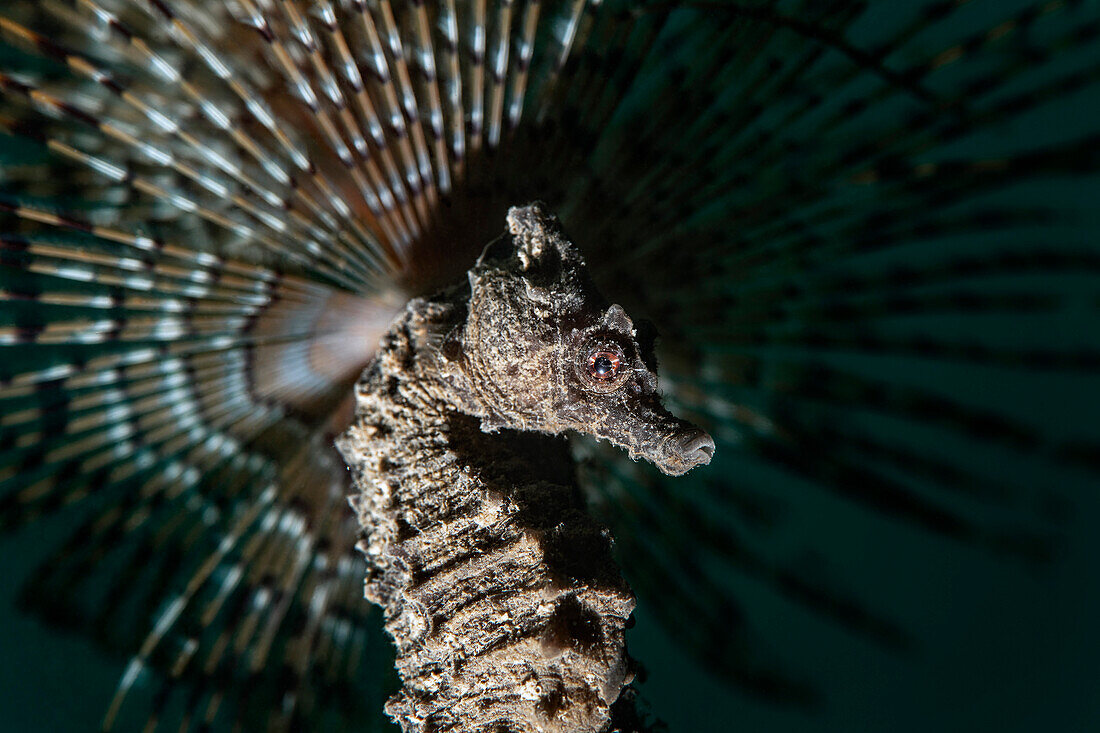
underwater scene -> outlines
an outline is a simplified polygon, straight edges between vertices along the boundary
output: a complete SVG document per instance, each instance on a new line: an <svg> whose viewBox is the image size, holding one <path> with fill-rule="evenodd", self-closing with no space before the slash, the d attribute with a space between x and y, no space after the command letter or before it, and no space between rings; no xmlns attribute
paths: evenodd
<svg viewBox="0 0 1100 733"><path fill-rule="evenodd" d="M1100 134L1100 4L1091 0L648 0L9 0L0 5L0 558L0 731L762 731L1100 731ZM505 601L523 603L532 625L509 628ZM408 548L440 535L438 560Z"/></svg>

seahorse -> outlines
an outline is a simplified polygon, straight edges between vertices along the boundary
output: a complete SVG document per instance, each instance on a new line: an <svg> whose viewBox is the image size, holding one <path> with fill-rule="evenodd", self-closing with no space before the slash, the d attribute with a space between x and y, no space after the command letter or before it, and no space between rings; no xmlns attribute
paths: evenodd
<svg viewBox="0 0 1100 733"><path fill-rule="evenodd" d="M488 246L464 282L429 298L413 299L383 338L378 353L357 384L356 420L338 443L355 476L354 507L364 534L359 547L368 560L366 598L383 607L387 629L397 645L397 667L404 686L387 704L387 712L407 731L600 731L612 724L612 707L633 674L623 638L635 600L612 559L609 534L586 514L567 450L553 437L570 430L602 438L674 476L711 461L715 443L704 431L671 415L660 403L651 344L639 343L638 330L620 305L608 305L588 277L581 255L538 204L508 210L508 233Z"/></svg>

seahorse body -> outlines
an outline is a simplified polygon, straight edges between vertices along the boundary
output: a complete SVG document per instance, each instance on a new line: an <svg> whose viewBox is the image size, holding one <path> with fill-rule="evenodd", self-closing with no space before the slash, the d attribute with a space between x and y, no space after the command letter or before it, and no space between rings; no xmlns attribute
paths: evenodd
<svg viewBox="0 0 1100 733"><path fill-rule="evenodd" d="M465 283L430 299L414 299L384 337L378 354L357 385L357 419L339 443L360 492L351 499L364 533L359 546L368 559L366 596L384 608L387 627L397 646L397 668L404 687L387 704L387 712L408 731L602 731L614 725L612 707L633 676L623 637L635 600L612 559L610 537L585 512L565 444L552 435L572 426L605 437L677 474L709 459L714 446L707 435L663 411L631 324L618 306L606 307L584 275L581 258L537 206L510 211L508 237L487 250Z"/></svg>

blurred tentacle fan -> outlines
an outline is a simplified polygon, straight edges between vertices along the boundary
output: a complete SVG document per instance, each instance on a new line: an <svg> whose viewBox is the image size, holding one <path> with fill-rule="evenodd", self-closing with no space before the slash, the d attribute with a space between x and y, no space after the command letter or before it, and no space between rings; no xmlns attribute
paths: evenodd
<svg viewBox="0 0 1100 733"><path fill-rule="evenodd" d="M597 0L8 0L0 8L0 493L10 606L100 642L100 667L117 671L117 690L99 701L105 729L363 730L390 726L380 710L397 685L379 611L367 603L348 471L332 444L352 420L354 384L405 301L462 281L513 205L544 200L579 247L600 290L637 318L639 341L656 334L665 403L716 438L715 462L676 480L599 442L570 438L579 483L638 599L638 625L628 636L654 716L695 731L769 707L812 716L835 700L840 659L899 669L931 645L928 616L978 613L947 585L1021 589L1071 557L1076 510L1099 473L1097 176L1100 159L1100 10L1091 2ZM4 667L19 669L17 645L3 642ZM80 664L55 661L76 682ZM676 693L667 669L691 683Z"/></svg>

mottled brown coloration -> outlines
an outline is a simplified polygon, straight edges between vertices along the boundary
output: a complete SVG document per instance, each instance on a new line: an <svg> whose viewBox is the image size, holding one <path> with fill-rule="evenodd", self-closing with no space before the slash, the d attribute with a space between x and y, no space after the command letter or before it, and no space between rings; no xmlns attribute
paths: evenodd
<svg viewBox="0 0 1100 733"><path fill-rule="evenodd" d="M395 640L402 688L386 709L405 731L596 731L627 728L610 709L632 677L623 634L635 600L611 558L609 535L587 516L560 433L571 429L604 438L676 475L709 461L714 444L704 432L673 417L660 404L649 346L638 344L631 321L619 306L608 305L589 281L581 257L552 219L534 205L509 211L508 233L488 246L465 282L430 299L414 299L383 339L378 354L357 385L357 419L339 443L360 492L351 499L364 531L360 547L368 559L366 597L384 608L387 628Z"/></svg>

